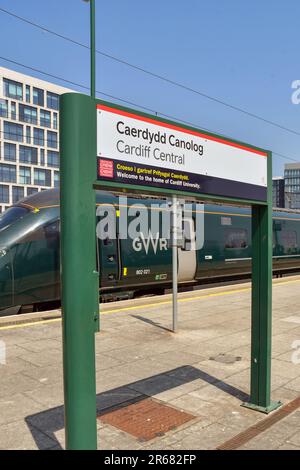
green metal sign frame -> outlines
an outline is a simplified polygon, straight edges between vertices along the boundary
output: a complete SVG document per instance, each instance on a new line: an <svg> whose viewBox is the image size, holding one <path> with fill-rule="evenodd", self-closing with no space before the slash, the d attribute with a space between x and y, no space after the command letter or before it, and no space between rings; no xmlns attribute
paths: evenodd
<svg viewBox="0 0 300 470"><path fill-rule="evenodd" d="M95 188L104 189L95 179L97 147L96 136L96 105L99 103L171 124L177 123L113 104L104 102L81 94L68 93L61 96L60 109L61 185L61 263L64 379L66 449L97 449L96 410L95 351L95 333L99 327L99 305L98 301L99 275L96 264L96 245ZM113 182L106 182L105 189L116 190L123 192L153 193L167 196L175 193L179 196L194 197L203 201L215 201L252 206L252 317L251 340L251 382L250 401L243 406L267 413L280 406L280 402L272 402L270 397L271 361L272 285L272 154L268 151L268 181L267 202L211 196L197 193L186 193L181 191L153 188L147 186L117 185ZM263 149L232 140L234 142L262 151ZM181 128L190 129L194 128L180 124Z"/></svg>

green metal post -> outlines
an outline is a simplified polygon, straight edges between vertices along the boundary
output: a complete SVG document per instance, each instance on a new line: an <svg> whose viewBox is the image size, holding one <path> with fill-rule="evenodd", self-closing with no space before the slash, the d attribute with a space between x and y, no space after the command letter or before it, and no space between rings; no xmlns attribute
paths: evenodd
<svg viewBox="0 0 300 470"><path fill-rule="evenodd" d="M96 60L95 39L95 0L90 0L90 52L91 56L90 60L91 64L91 68L90 72L91 76L90 78L91 82L91 87L90 94L91 92L91 97L95 98L96 94L95 86L96 78Z"/></svg>
<svg viewBox="0 0 300 470"><path fill-rule="evenodd" d="M99 279L96 270L96 240L95 193L93 186L96 170L96 110L95 101L86 95L68 93L61 96L60 114L61 178L61 271L62 293L63 350L66 449L97 449L96 412L95 360L95 350L94 333L97 327L99 313L98 302Z"/></svg>
<svg viewBox="0 0 300 470"><path fill-rule="evenodd" d="M272 328L272 246L273 242L272 237L272 154L268 153L268 196L267 205L263 206L257 205L252 206L252 314L251 337L251 373L250 402L243 405L265 413L275 410L282 403L278 402L271 402L271 350Z"/></svg>

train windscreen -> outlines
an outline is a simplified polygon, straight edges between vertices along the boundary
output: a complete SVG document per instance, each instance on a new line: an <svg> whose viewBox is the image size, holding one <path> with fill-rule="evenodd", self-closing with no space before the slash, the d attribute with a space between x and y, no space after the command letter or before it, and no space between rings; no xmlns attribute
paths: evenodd
<svg viewBox="0 0 300 470"><path fill-rule="evenodd" d="M11 207L6 210L0 217L0 231L1 231L7 227L21 218L23 218L30 210L26 208L22 207Z"/></svg>

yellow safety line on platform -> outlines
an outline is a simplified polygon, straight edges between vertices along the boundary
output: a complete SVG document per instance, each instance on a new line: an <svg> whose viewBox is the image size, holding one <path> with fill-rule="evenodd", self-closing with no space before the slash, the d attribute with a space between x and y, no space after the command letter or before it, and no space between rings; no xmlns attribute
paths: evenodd
<svg viewBox="0 0 300 470"><path fill-rule="evenodd" d="M179 298L177 302L188 302L196 300L199 300L211 297L218 297L238 293L244 292L251 291L251 287L247 287L239 289L235 289L228 291L224 291L212 293L196 296L183 298ZM120 308L105 311L101 313L101 315L141 309L144 308L152 308L161 305L172 305L172 299L167 301L163 301L152 303ZM32 326L41 325L57 322L61 321L61 316L60 318L31 322L5 326L0 327L0 331ZM300 282L300 278L295 280L285 281L278 281L273 283L273 286L279 286L293 283Z"/></svg>
<svg viewBox="0 0 300 470"><path fill-rule="evenodd" d="M54 322L61 321L61 317L59 318L58 318L46 320L41 321L37 320L33 322L30 322L26 323L26 322L18 324L5 326L0 327L0 330L7 330L20 328L24 327L28 327L32 326L41 325Z"/></svg>

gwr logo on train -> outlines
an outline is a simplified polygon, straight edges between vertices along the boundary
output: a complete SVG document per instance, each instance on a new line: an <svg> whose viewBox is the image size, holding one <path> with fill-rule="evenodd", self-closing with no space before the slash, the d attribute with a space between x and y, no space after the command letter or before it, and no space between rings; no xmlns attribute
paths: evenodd
<svg viewBox="0 0 300 470"><path fill-rule="evenodd" d="M150 231L147 238L146 239L143 233L141 233L140 237L133 239L132 245L133 249L137 252L144 250L147 255L151 246L153 251L156 255L158 249L158 247L160 251L169 249L168 248L168 242L166 238L160 238L158 233L154 236Z"/></svg>

